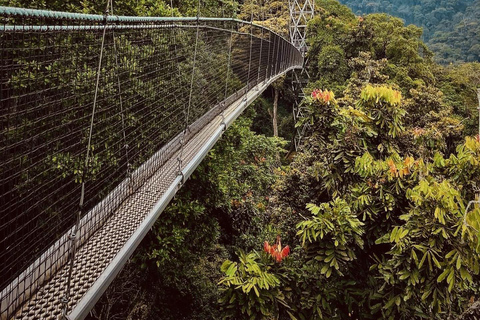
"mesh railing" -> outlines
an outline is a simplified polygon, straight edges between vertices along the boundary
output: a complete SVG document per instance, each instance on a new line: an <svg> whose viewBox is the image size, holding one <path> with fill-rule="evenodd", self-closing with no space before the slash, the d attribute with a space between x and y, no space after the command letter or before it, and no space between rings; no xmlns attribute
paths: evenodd
<svg viewBox="0 0 480 320"><path fill-rule="evenodd" d="M1 319L9 318L18 307L17 296L24 300L37 288L32 284L46 280L60 267L69 261L77 246L102 225L106 218L168 158L182 146L182 142L200 129L201 123L218 114L228 105L253 87L294 66L302 66L302 56L288 41L267 29L250 23L232 19L200 18L156 18L89 15L0 7L0 261ZM156 162L140 170L141 165L160 149L162 153Z"/></svg>

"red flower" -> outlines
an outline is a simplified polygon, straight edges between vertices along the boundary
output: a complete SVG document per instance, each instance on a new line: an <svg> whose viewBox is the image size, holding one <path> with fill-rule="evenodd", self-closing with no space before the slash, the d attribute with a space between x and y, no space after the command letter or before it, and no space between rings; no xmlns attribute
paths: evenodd
<svg viewBox="0 0 480 320"><path fill-rule="evenodd" d="M266 240L264 243L264 251L271 255L276 261L276 262L280 263L283 259L284 258L288 256L290 252L290 249L288 245L282 249L281 244L280 236L277 236L277 240L275 245L270 245Z"/></svg>
<svg viewBox="0 0 480 320"><path fill-rule="evenodd" d="M317 89L313 90L311 94L312 98L316 99L320 98L321 90Z"/></svg>

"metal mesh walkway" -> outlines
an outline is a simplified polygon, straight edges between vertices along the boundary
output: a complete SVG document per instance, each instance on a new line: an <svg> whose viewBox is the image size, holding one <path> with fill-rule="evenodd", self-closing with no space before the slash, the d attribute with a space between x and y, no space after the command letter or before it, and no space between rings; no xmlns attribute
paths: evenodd
<svg viewBox="0 0 480 320"><path fill-rule="evenodd" d="M302 64L302 56L288 41L265 28L234 19L190 18L153 18L83 15L0 7L0 125L0 262L0 305L1 319L56 319L64 313L73 319L83 318L121 268L181 184L191 173L220 136L226 124L231 123L246 106L278 76Z"/></svg>

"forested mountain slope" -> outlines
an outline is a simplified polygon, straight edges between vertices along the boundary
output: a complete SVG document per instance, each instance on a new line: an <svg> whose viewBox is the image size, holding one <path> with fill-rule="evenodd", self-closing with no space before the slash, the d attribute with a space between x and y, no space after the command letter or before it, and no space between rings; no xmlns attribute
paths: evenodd
<svg viewBox="0 0 480 320"><path fill-rule="evenodd" d="M384 12L399 17L404 20L406 24L414 24L423 28L424 33L423 38L426 43L436 54L436 61L445 64L452 62L468 62L480 60L480 2L475 0L362 0L341 0L340 2L350 7L356 15L361 15Z"/></svg>

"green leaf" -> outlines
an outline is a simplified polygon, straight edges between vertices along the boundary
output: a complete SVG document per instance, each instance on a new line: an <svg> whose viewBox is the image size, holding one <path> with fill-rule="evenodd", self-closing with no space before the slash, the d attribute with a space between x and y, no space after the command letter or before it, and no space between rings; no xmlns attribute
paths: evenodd
<svg viewBox="0 0 480 320"><path fill-rule="evenodd" d="M448 268L444 270L437 279L437 281L438 283L444 280L447 276L450 271L450 269Z"/></svg>
<svg viewBox="0 0 480 320"><path fill-rule="evenodd" d="M324 274L328 271L329 267L328 265L324 265L321 270L321 274Z"/></svg>
<svg viewBox="0 0 480 320"><path fill-rule="evenodd" d="M328 270L326 274L326 278L329 278L331 276L332 270L333 269L328 269Z"/></svg>
<svg viewBox="0 0 480 320"><path fill-rule="evenodd" d="M423 265L426 259L428 252L429 251L426 251L423 256L421 260L419 265L418 266L419 269L422 268Z"/></svg>
<svg viewBox="0 0 480 320"><path fill-rule="evenodd" d="M398 227L395 227L392 231L390 235L390 242L394 242L395 241L397 237Z"/></svg>
<svg viewBox="0 0 480 320"><path fill-rule="evenodd" d="M432 291L431 287L430 289L429 289L423 293L422 297L421 298L422 301L425 301L430 295Z"/></svg>
<svg viewBox="0 0 480 320"><path fill-rule="evenodd" d="M291 320L298 320L292 313L287 310L287 314L288 314Z"/></svg>
<svg viewBox="0 0 480 320"><path fill-rule="evenodd" d="M410 277L410 273L406 272L399 277L400 280L404 280Z"/></svg>
<svg viewBox="0 0 480 320"><path fill-rule="evenodd" d="M432 259L435 265L440 269L441 269L441 265L437 259L436 258L434 254L431 254Z"/></svg>
<svg viewBox="0 0 480 320"><path fill-rule="evenodd" d="M232 263L230 260L225 260L222 265L221 267L221 271L224 272L226 272Z"/></svg>
<svg viewBox="0 0 480 320"><path fill-rule="evenodd" d="M396 298L394 297L390 299L383 308L384 309L388 309L393 306L396 300Z"/></svg>
<svg viewBox="0 0 480 320"><path fill-rule="evenodd" d="M412 247L411 253L412 257L414 260L417 266L418 266L419 263L417 254L416 253L414 249Z"/></svg>
<svg viewBox="0 0 480 320"><path fill-rule="evenodd" d="M450 283L454 282L454 270L453 268L449 268L449 272L450 271L448 276L447 279L447 283L452 284Z"/></svg>

